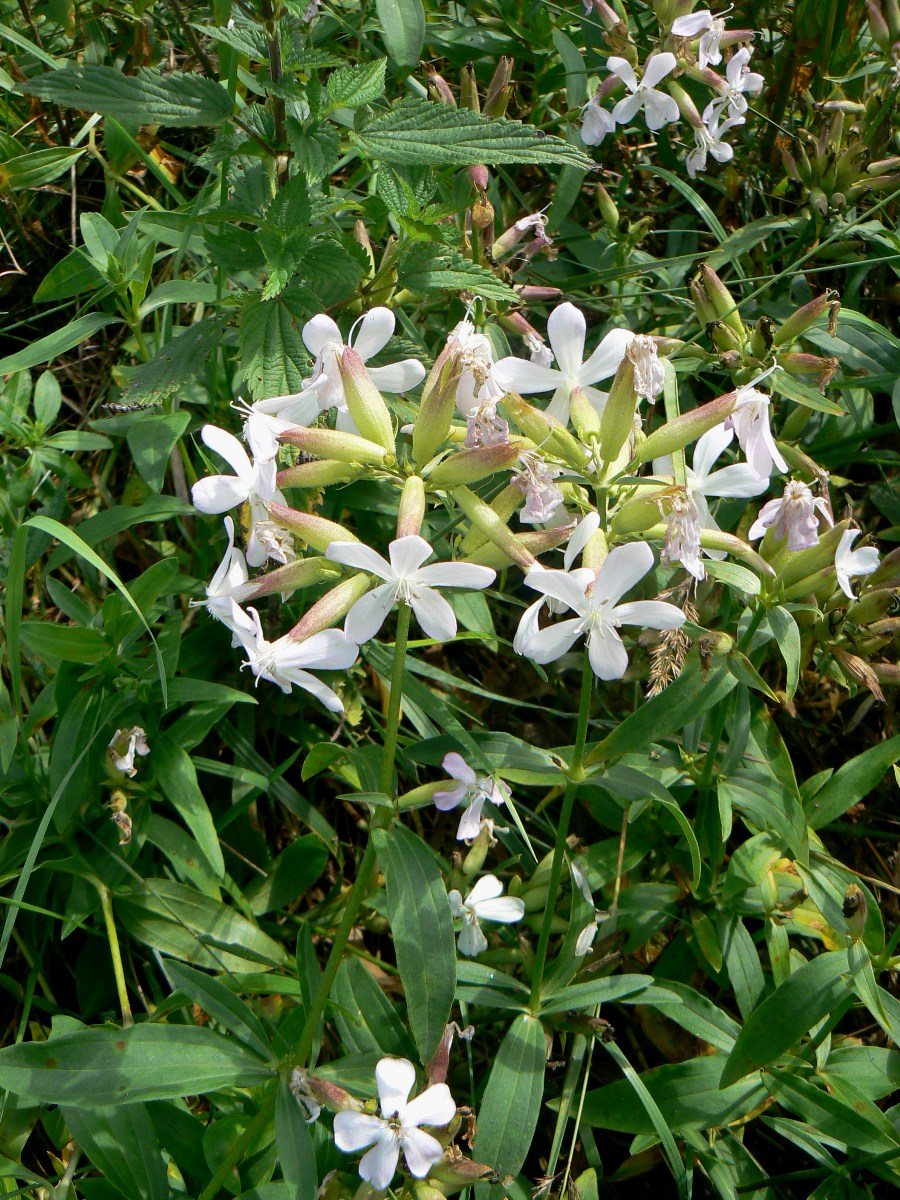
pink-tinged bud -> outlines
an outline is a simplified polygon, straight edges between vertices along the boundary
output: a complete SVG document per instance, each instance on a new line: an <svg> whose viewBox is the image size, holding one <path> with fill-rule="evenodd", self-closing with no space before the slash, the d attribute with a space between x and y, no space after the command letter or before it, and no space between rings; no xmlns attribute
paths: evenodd
<svg viewBox="0 0 900 1200"><path fill-rule="evenodd" d="M290 1087L295 1096L301 1099L306 1097L335 1113L348 1110L359 1111L363 1110L363 1105L344 1089L333 1083L302 1068L296 1068L292 1073Z"/></svg>
<svg viewBox="0 0 900 1200"><path fill-rule="evenodd" d="M419 476L412 475L405 480L399 506L396 538L419 534L425 511L425 492L423 480Z"/></svg>
<svg viewBox="0 0 900 1200"><path fill-rule="evenodd" d="M557 547L565 542L572 532L572 525L568 525L555 529L526 531L511 535L514 544L508 547L499 545L491 538L491 544L486 544L467 557L464 561L486 566L498 571L514 563L526 571L536 562L536 557Z"/></svg>
<svg viewBox="0 0 900 1200"><path fill-rule="evenodd" d="M523 302L540 302L556 300L564 294L561 288L537 285L516 285L515 289Z"/></svg>
<svg viewBox="0 0 900 1200"><path fill-rule="evenodd" d="M491 249L491 256L495 261L507 256L525 236L527 230L518 228L518 223L515 223L508 228L495 240Z"/></svg>
<svg viewBox="0 0 900 1200"><path fill-rule="evenodd" d="M394 431L390 413L380 393L368 374L362 359L351 347L345 347L340 361L340 372L348 409L362 437L383 447L386 453L393 456L395 452Z"/></svg>
<svg viewBox="0 0 900 1200"><path fill-rule="evenodd" d="M714 311L717 319L725 323L742 340L744 333L744 327L733 297L718 275L704 262L700 267L700 280L710 304Z"/></svg>
<svg viewBox="0 0 900 1200"><path fill-rule="evenodd" d="M445 1083L449 1067L449 1056L454 1037L460 1037L468 1040L475 1034L474 1026L469 1026L462 1030L456 1022L451 1022L446 1027L437 1049L426 1067L426 1077L430 1085ZM440 785L446 788L446 780Z"/></svg>
<svg viewBox="0 0 900 1200"><path fill-rule="evenodd" d="M475 1162L464 1157L456 1147L451 1146L445 1153L445 1157L431 1168L430 1177L456 1190L481 1180L487 1180L494 1175L493 1168L484 1164Z"/></svg>
<svg viewBox="0 0 900 1200"><path fill-rule="evenodd" d="M510 483L490 502L491 509L506 525L523 501L523 494L522 489L517 483ZM471 526L460 544L460 552L464 555L472 553L487 540L486 536L477 526Z"/></svg>
<svg viewBox="0 0 900 1200"><path fill-rule="evenodd" d="M771 563L777 574L778 583L786 589L811 575L832 565L837 547L843 534L849 527L849 521L845 520L821 533L817 544L807 549L789 552L784 545L771 556Z"/></svg>
<svg viewBox="0 0 900 1200"><path fill-rule="evenodd" d="M483 110L484 115L493 119L504 116L512 93L512 75L514 60L509 56L504 55L500 58L487 90Z"/></svg>
<svg viewBox="0 0 900 1200"><path fill-rule="evenodd" d="M518 538L524 535L515 535L501 518L483 501L464 485L453 489L452 497L472 523L482 531L490 543L501 551L504 559L502 566L509 562L514 562L524 571L529 570L536 562L535 557Z"/></svg>
<svg viewBox="0 0 900 1200"><path fill-rule="evenodd" d="M700 543L703 548L711 550L724 551L731 556L745 563L755 571L765 577L775 577L775 571L751 546L736 536L723 531L702 529L700 533ZM646 531L647 538L664 540L667 526L660 523Z"/></svg>
<svg viewBox="0 0 900 1200"><path fill-rule="evenodd" d="M311 513L301 512L272 500L267 506L271 518L277 523L299 537L304 542L315 550L324 553L332 541L359 541L356 536L342 525Z"/></svg>
<svg viewBox="0 0 900 1200"><path fill-rule="evenodd" d="M362 466L355 464L329 460L315 462L303 463L279 472L276 477L276 483L279 488L291 487L308 488L318 488L334 484L350 482L360 477L364 472Z"/></svg>
<svg viewBox="0 0 900 1200"><path fill-rule="evenodd" d="M884 0L884 10L891 38L892 43L900 42L900 5L897 0Z"/></svg>
<svg viewBox="0 0 900 1200"><path fill-rule="evenodd" d="M295 625L290 631L289 636L296 640L301 640L323 630L333 627L343 619L353 605L370 589L370 577L365 573L357 573L338 584L316 602Z"/></svg>
<svg viewBox="0 0 900 1200"><path fill-rule="evenodd" d="M418 469L425 466L446 441L455 409L455 399L459 376L456 351L451 347L446 345L436 360L424 384L418 413L413 428L412 439L413 459Z"/></svg>
<svg viewBox="0 0 900 1200"><path fill-rule="evenodd" d="M468 175L471 182L479 193L485 193L489 185L489 173L486 167L482 164L475 164L468 167Z"/></svg>
<svg viewBox="0 0 900 1200"><path fill-rule="evenodd" d="M366 277L371 278L375 270L375 257L374 250L366 226L362 220L357 220L354 225L353 234L354 240L361 246L365 253L369 263L369 269Z"/></svg>
<svg viewBox="0 0 900 1200"><path fill-rule="evenodd" d="M604 0L591 0L591 6L608 32L615 33L621 37L627 36L627 29L619 16L611 6ZM632 46L633 57L628 60L636 64L636 52ZM619 46L615 46L615 53L620 55L621 51Z"/></svg>
<svg viewBox="0 0 900 1200"><path fill-rule="evenodd" d="M697 408L676 417L651 433L636 449L635 457L638 462L644 462L671 454L699 438L705 432L724 422L734 409L737 398L737 391L731 391Z"/></svg>
<svg viewBox="0 0 900 1200"><path fill-rule="evenodd" d="M480 103L476 76L472 63L466 63L460 73L460 93L459 102L460 106L476 113L480 113Z"/></svg>
<svg viewBox="0 0 900 1200"><path fill-rule="evenodd" d="M313 557L297 560L255 578L233 589L228 595L237 603L242 605L270 595L281 594L285 596L301 588L318 584L330 579L338 578L340 573L336 566L323 557Z"/></svg>
<svg viewBox="0 0 900 1200"><path fill-rule="evenodd" d="M637 406L637 394L634 383L635 371L634 364L627 353L618 366L601 418L600 427L600 449L603 460L608 463L614 462L621 452L634 426L634 417Z"/></svg>
<svg viewBox="0 0 900 1200"><path fill-rule="evenodd" d="M444 490L464 484L470 484L502 470L513 468L523 447L520 442L510 442L466 450L450 455L431 470L429 474L429 483L434 487Z"/></svg>
<svg viewBox="0 0 900 1200"><path fill-rule="evenodd" d="M428 78L428 87L432 99L437 102L449 107L456 107L456 99L447 81L431 67L426 65L426 70Z"/></svg>
<svg viewBox="0 0 900 1200"><path fill-rule="evenodd" d="M688 286L698 319L704 328L716 321L716 314L703 288L698 280L692 280Z"/></svg>
<svg viewBox="0 0 900 1200"><path fill-rule="evenodd" d="M866 169L867 174L872 175L881 175L889 171L895 171L900 165L900 157L893 156L888 158L871 162Z"/></svg>
<svg viewBox="0 0 900 1200"><path fill-rule="evenodd" d="M894 588L900 587L900 546L884 555L877 569L869 576L868 585L871 588L876 586Z"/></svg>
<svg viewBox="0 0 900 1200"><path fill-rule="evenodd" d="M321 459L375 466L384 465L385 451L381 445L352 433L318 427L297 426L279 435L281 441L297 447L302 451Z"/></svg>
<svg viewBox="0 0 900 1200"><path fill-rule="evenodd" d="M773 344L778 347L789 343L809 329L826 311L838 295L836 291L830 289L798 309L780 325L773 335Z"/></svg>
<svg viewBox="0 0 900 1200"><path fill-rule="evenodd" d="M666 85L669 92L675 101L681 114L693 129L700 129L704 124L701 116L689 94L676 82L669 80Z"/></svg>
<svg viewBox="0 0 900 1200"><path fill-rule="evenodd" d="M536 338L543 343L544 339L521 312L511 312L501 316L500 320L504 327L524 338Z"/></svg>
<svg viewBox="0 0 900 1200"><path fill-rule="evenodd" d="M504 396L502 407L519 430L541 448L542 452L558 457L569 466L577 470L585 466L585 450L560 421L528 403L516 393L510 392Z"/></svg>

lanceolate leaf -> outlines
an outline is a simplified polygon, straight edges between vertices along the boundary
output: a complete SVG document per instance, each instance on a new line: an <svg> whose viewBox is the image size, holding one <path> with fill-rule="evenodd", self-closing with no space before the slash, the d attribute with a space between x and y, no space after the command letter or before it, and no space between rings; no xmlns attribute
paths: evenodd
<svg viewBox="0 0 900 1200"><path fill-rule="evenodd" d="M467 109L454 108L420 99L405 99L390 111L375 118L353 136L362 149L370 156L383 162L416 165L452 165L520 163L571 165L589 169L594 165L585 154L561 139L516 121L485 118Z"/></svg>
<svg viewBox="0 0 900 1200"><path fill-rule="evenodd" d="M418 837L403 827L397 826L387 831L376 831L373 835L385 876L388 911L398 965L407 1001L408 1018L422 1061L428 1061L442 1036L454 997L456 978L456 960L452 916L440 871L432 855Z"/></svg>
<svg viewBox="0 0 900 1200"><path fill-rule="evenodd" d="M506 1034L494 1061L483 1096L478 1118L478 1128L474 1152L477 1160L488 1164L502 1177L519 1173L530 1147L541 1107L546 1056L546 1042L540 1021L527 1014L520 1014ZM489 1189L487 1185L477 1185L476 1194L479 1198L501 1196L504 1192L498 1187Z"/></svg>
<svg viewBox="0 0 900 1200"><path fill-rule="evenodd" d="M108 1105L195 1095L227 1086L251 1087L272 1077L272 1070L257 1055L203 1027L143 1024L124 1029L104 1027L79 1030L44 1042L26 1042L0 1050L0 1086L33 1101L62 1104Z"/></svg>
<svg viewBox="0 0 900 1200"><path fill-rule="evenodd" d="M50 103L112 117L127 124L156 124L172 126L215 126L232 115L233 105L226 89L215 81L198 74L173 74L167 76L157 69L143 67L132 77L111 66L89 65L50 72L21 85L21 90Z"/></svg>
<svg viewBox="0 0 900 1200"><path fill-rule="evenodd" d="M900 734L882 742L842 765L824 785L805 805L810 825L814 829L819 829L838 817L867 796L880 781L890 766L900 758Z"/></svg>
<svg viewBox="0 0 900 1200"><path fill-rule="evenodd" d="M165 1167L156 1133L145 1105L135 1103L85 1109L75 1104L62 1108L66 1124L78 1144L110 1183L114 1184L125 1197L140 1197L144 1200L169 1200L170 1194Z"/></svg>

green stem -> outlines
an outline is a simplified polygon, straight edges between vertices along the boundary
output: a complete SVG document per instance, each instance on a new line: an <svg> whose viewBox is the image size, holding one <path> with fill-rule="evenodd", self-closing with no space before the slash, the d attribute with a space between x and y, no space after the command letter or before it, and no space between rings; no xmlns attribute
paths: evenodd
<svg viewBox="0 0 900 1200"><path fill-rule="evenodd" d="M243 1157L247 1149L253 1145L272 1117L275 1101L274 1089L263 1102L257 1113L240 1136L233 1143L222 1161L199 1196L197 1200L212 1200L218 1194L233 1168Z"/></svg>
<svg viewBox="0 0 900 1200"><path fill-rule="evenodd" d="M310 1059L318 1023L324 1010L351 931L355 923L369 886L376 862L376 854L371 835L372 830L385 827L393 817L393 809L378 807L370 824L370 837L351 890L315 995L298 1041L287 1061L304 1064ZM402 687L411 611L408 605L402 603L399 609L390 692L380 777L380 791L387 794L391 788L400 717Z"/></svg>
<svg viewBox="0 0 900 1200"><path fill-rule="evenodd" d="M101 886L99 890L103 915L111 954L115 980L123 1021L123 1028L134 1024L124 973L124 968L113 914L111 896L109 891L106 887Z"/></svg>
<svg viewBox="0 0 900 1200"><path fill-rule="evenodd" d="M593 673L586 648L583 663L578 720L575 743L555 841L554 851L548 888L548 902L543 916L535 958L530 1000L530 1006L533 1013L536 1009L540 998L554 912L553 899L557 894L565 856L566 842L571 816L578 787L583 777L584 766L583 762L593 682Z"/></svg>

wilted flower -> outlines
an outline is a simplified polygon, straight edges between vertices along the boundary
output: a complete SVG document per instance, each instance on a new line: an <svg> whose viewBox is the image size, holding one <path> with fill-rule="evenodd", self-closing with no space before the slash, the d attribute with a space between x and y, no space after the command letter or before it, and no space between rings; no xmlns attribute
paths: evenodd
<svg viewBox="0 0 900 1200"><path fill-rule="evenodd" d="M801 481L789 480L781 497L770 501L763 506L748 533L748 537L752 540L763 536L769 528L777 539L787 538L787 549L792 551L810 548L818 543L818 521L817 508L829 525L834 525L827 501L821 497L815 497L809 486Z"/></svg>
<svg viewBox="0 0 900 1200"><path fill-rule="evenodd" d="M137 772L134 764L135 756L145 756L150 753L145 731L138 726L116 730L108 746L108 755L114 767L129 777L134 777Z"/></svg>
<svg viewBox="0 0 900 1200"><path fill-rule="evenodd" d="M534 332L524 334L524 340L529 353L529 358L531 362L544 367L550 367L554 359L553 353L542 338Z"/></svg>
<svg viewBox="0 0 900 1200"><path fill-rule="evenodd" d="M747 384L737 389L735 406L725 423L726 429L733 429L750 467L759 478L770 477L774 464L781 471L787 471L787 464L777 447L771 431L769 414L771 397L757 389L755 385L772 372L772 367Z"/></svg>
<svg viewBox="0 0 900 1200"><path fill-rule="evenodd" d="M526 498L525 506L520 515L522 523L539 524L552 521L557 510L564 502L563 494L553 481L560 472L560 468L550 467L537 453L529 451L520 456L521 472L513 476L512 481L522 489Z"/></svg>
<svg viewBox="0 0 900 1200"><path fill-rule="evenodd" d="M449 752L443 759L442 766L452 778L458 781L455 786L434 793L433 799L436 807L441 811L450 811L462 803L466 804L459 823L456 836L458 840L468 840L477 837L481 827L482 812L485 802L489 801L498 806L505 804L510 794L507 785L493 776L478 775L459 753Z"/></svg>
<svg viewBox="0 0 900 1200"><path fill-rule="evenodd" d="M559 659L582 636L586 636L589 659L594 673L603 680L621 679L627 669L628 656L617 630L622 624L632 624L662 630L680 628L686 615L674 605L660 601L640 601L617 604L622 595L636 584L653 566L653 555L647 543L639 542L617 547L611 551L592 581L584 587L585 568L570 572L532 568L525 577L526 584L535 590L561 601L579 616L549 626L530 635L524 642L523 652L539 664Z"/></svg>
<svg viewBox="0 0 900 1200"><path fill-rule="evenodd" d="M452 890L447 894L453 918L462 918L465 922L457 941L459 952L466 956L475 956L487 948L488 942L480 926L482 920L506 923L519 921L525 913L524 902L518 897L502 897L503 885L494 875L485 875L477 881L464 900L458 890Z"/></svg>
<svg viewBox="0 0 900 1200"><path fill-rule="evenodd" d="M835 554L835 569L838 582L843 592L851 599L856 599L850 581L852 577L868 575L875 571L879 564L879 555L876 547L863 547L857 550L852 550L852 544L861 533L860 529L848 529L843 533Z"/></svg>
<svg viewBox="0 0 900 1200"><path fill-rule="evenodd" d="M643 108L648 129L657 131L667 124L677 121L679 117L679 109L674 99L669 95L656 89L656 85L676 68L676 57L668 51L651 56L646 62L641 80L638 82L634 69L626 59L614 56L607 60L606 66L622 80L631 94L618 102L613 110L612 115L616 123L626 126Z"/></svg>
<svg viewBox="0 0 900 1200"><path fill-rule="evenodd" d="M709 102L703 113L703 121L709 125L714 114L718 116L727 107L731 117L744 116L749 106L744 93L754 96L760 93L765 83L763 76L749 70L748 64L752 53L748 47L742 47L731 56L726 67L726 79L719 84L721 94Z"/></svg>
<svg viewBox="0 0 900 1200"><path fill-rule="evenodd" d="M596 146L600 145L608 134L613 132L617 124L613 114L600 105L596 95L582 107L582 123L580 129L580 135L585 145Z"/></svg>
<svg viewBox="0 0 900 1200"><path fill-rule="evenodd" d="M698 581L704 580L706 573L702 560L700 539L701 527L698 509L689 491L678 489L670 498L671 507L668 518L664 543L661 552L661 562L666 565L673 561L678 562Z"/></svg>
<svg viewBox="0 0 900 1200"><path fill-rule="evenodd" d="M410 1102L408 1098L415 1082L415 1069L408 1059L385 1057L376 1064L375 1073L381 1116L352 1111L338 1112L334 1119L334 1139L339 1149L350 1154L371 1147L358 1164L360 1177L378 1191L388 1188L396 1172L402 1150L408 1170L416 1178L424 1178L443 1155L443 1147L437 1139L423 1130L422 1125L438 1128L448 1125L456 1113L456 1107L446 1083L433 1084Z"/></svg>
<svg viewBox="0 0 900 1200"><path fill-rule="evenodd" d="M653 338L643 335L635 335L626 349L626 355L634 368L634 389L638 397L654 402L664 389L665 379L665 369L658 356L657 345Z"/></svg>
<svg viewBox="0 0 900 1200"><path fill-rule="evenodd" d="M678 18L672 24L671 31L676 37L693 38L701 34L699 45L699 66L702 71L708 64L718 65L722 58L719 43L725 32L725 21L708 10L700 10Z"/></svg>
<svg viewBox="0 0 900 1200"><path fill-rule="evenodd" d="M264 637L258 613L254 608L248 608L254 624L251 632L240 627L236 632L248 657L244 665L250 666L258 681L261 677L274 683L289 695L293 684L311 693L331 712L343 713L343 704L335 692L310 672L314 670L346 670L356 661L359 647L341 631L332 629L322 631L300 641L286 635L271 643Z"/></svg>
<svg viewBox="0 0 900 1200"><path fill-rule="evenodd" d="M257 538L266 551L267 557L284 565L297 560L297 555L291 533L272 521L258 521L254 530Z"/></svg>
<svg viewBox="0 0 900 1200"><path fill-rule="evenodd" d="M354 604L347 615L345 630L352 641L362 645L377 634L391 609L398 602L410 604L423 631L436 641L450 641L457 632L456 618L450 605L435 589L444 588L484 589L492 583L496 574L493 569L473 564L451 562L422 565L434 552L428 542L419 535L409 535L394 540L389 547L390 563L372 549L359 543L333 542L327 547L326 558L373 575L387 581L369 592Z"/></svg>

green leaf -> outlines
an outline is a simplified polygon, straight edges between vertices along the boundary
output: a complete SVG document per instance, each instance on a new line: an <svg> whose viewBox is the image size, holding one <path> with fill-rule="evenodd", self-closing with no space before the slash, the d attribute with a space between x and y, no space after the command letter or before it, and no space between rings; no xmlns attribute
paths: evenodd
<svg viewBox="0 0 900 1200"><path fill-rule="evenodd" d="M338 68L330 74L327 84L327 92L330 99L332 108L353 108L370 103L383 94L385 85L386 59L379 59L369 63Z"/></svg>
<svg viewBox="0 0 900 1200"><path fill-rule="evenodd" d="M186 380L195 376L207 366L210 356L219 348L225 323L224 315L204 318L188 328L174 330L171 340L161 347L150 361L135 368L130 374L121 398L124 403L149 402L161 402L184 386Z"/></svg>
<svg viewBox="0 0 900 1200"><path fill-rule="evenodd" d="M40 186L56 179L70 168L87 150L83 147L48 147L7 159L0 164L0 190L8 188L11 192Z"/></svg>
<svg viewBox="0 0 900 1200"><path fill-rule="evenodd" d="M504 118L484 118L468 109L454 108L424 100L407 98L395 105L391 111L373 119L358 132L351 135L366 154L378 161L412 165L453 165L521 163L571 165L591 170L593 163L585 154L558 137L544 134L535 128Z"/></svg>
<svg viewBox="0 0 900 1200"><path fill-rule="evenodd" d="M251 1087L272 1078L272 1069L255 1054L203 1027L142 1024L128 1028L100 1027L79 1030L41 1042L23 1042L0 1051L0 1086L21 1097L42 1103L102 1106L197 1095L226 1086Z"/></svg>
<svg viewBox="0 0 900 1200"><path fill-rule="evenodd" d="M172 450L190 423L190 414L184 410L170 414L154 413L142 414L130 427L126 436L138 473L153 491L159 492L163 485Z"/></svg>
<svg viewBox="0 0 900 1200"><path fill-rule="evenodd" d="M285 909L307 891L321 875L328 858L328 850L314 834L308 834L296 839L288 845L269 867L266 878L247 888L245 893L255 916Z"/></svg>
<svg viewBox="0 0 900 1200"><path fill-rule="evenodd" d="M98 662L112 653L112 648L106 637L98 629L56 625L39 621L24 621L21 626L22 643L30 652L46 659L59 659L64 661L80 663L93 663Z"/></svg>
<svg viewBox="0 0 900 1200"><path fill-rule="evenodd" d="M435 246L425 243L415 243L401 258L398 274L404 287L426 296L436 290L453 291L469 291L474 294L508 303L518 303L518 294L499 279L492 271L473 262L451 247Z"/></svg>
<svg viewBox="0 0 900 1200"><path fill-rule="evenodd" d="M166 1170L157 1136L146 1106L140 1103L100 1106L67 1105L62 1108L63 1117L73 1137L109 1183L113 1185L127 1198L139 1197L143 1200L169 1200L170 1194Z"/></svg>
<svg viewBox="0 0 900 1200"><path fill-rule="evenodd" d="M218 291L215 285L194 280L182 279L166 280L155 287L141 305L139 311L140 318L144 318L161 307L169 305L213 304L218 298Z"/></svg>
<svg viewBox="0 0 900 1200"><path fill-rule="evenodd" d="M851 984L847 977L849 966L846 951L825 952L799 967L750 1014L729 1056L722 1074L721 1086L726 1087L778 1058L789 1050L851 992Z"/></svg>
<svg viewBox="0 0 900 1200"><path fill-rule="evenodd" d="M219 878L224 877L225 867L218 835L205 799L199 787L195 768L188 754L178 745L164 735L158 735L153 742L153 764L155 776L165 796L176 810L192 833L205 856Z"/></svg>
<svg viewBox="0 0 900 1200"><path fill-rule="evenodd" d="M166 971L175 987L198 1005L206 1013L263 1058L268 1059L271 1053L265 1031L259 1019L246 1002L236 996L218 980L175 961L166 962Z"/></svg>
<svg viewBox="0 0 900 1200"><path fill-rule="evenodd" d="M49 436L43 444L47 447L67 452L84 452L104 450L112 448L113 443L105 436L82 430L64 430Z"/></svg>
<svg viewBox="0 0 900 1200"><path fill-rule="evenodd" d="M799 676L801 649L801 639L798 625L792 614L785 608L777 606L768 611L767 619L785 663L787 672L786 683L787 700L791 700L795 693L799 682Z"/></svg>
<svg viewBox="0 0 900 1200"><path fill-rule="evenodd" d="M47 336L0 360L0 376L27 369L48 362L87 339L107 325L121 323L121 317L98 313L91 313L80 316L62 328Z"/></svg>
<svg viewBox="0 0 900 1200"><path fill-rule="evenodd" d="M291 1200L315 1200L318 1193L318 1176L314 1146L309 1126L298 1102L291 1092L288 1081L282 1078L279 1082L275 1105L275 1145L284 1180L287 1185L286 1196Z"/></svg>
<svg viewBox="0 0 900 1200"><path fill-rule="evenodd" d="M407 1002L408 1019L422 1062L428 1061L436 1048L448 1021L456 984L456 958L452 917L441 873L431 853L420 838L401 825L387 830L375 830L373 836L385 877L387 905L397 962Z"/></svg>
<svg viewBox="0 0 900 1200"><path fill-rule="evenodd" d="M350 1054L377 1052L400 1057L409 1057L412 1051L411 1039L397 1013L381 988L359 959L350 959L343 962L337 973L330 997L335 1022L341 1037L341 1043Z"/></svg>
<svg viewBox="0 0 900 1200"><path fill-rule="evenodd" d="M804 863L808 860L809 850L806 818L798 799L771 774L762 771L738 769L718 780L718 790L721 796L755 828L775 834Z"/></svg>
<svg viewBox="0 0 900 1200"><path fill-rule="evenodd" d="M517 1017L505 1035L492 1065L479 1110L474 1152L476 1159L492 1167L501 1177L518 1174L530 1148L542 1103L546 1054L546 1043L541 1022L524 1012ZM502 1187L478 1184L475 1196L497 1198L503 1195Z"/></svg>
<svg viewBox="0 0 900 1200"><path fill-rule="evenodd" d="M226 89L214 80L197 73L182 73L166 75L154 68L143 67L134 75L126 75L117 67L98 65L86 65L49 72L20 85L22 91L50 103L111 117L126 124L141 125L157 124L172 126L215 126L232 115L233 105Z"/></svg>
<svg viewBox="0 0 900 1200"><path fill-rule="evenodd" d="M795 378L783 370L778 369L771 378L772 390L789 399L815 410L838 416L845 416L845 410L838 404L830 400L815 389Z"/></svg>
<svg viewBox="0 0 900 1200"><path fill-rule="evenodd" d="M71 252L55 263L41 282L34 295L35 302L39 303L70 298L103 285L105 279L80 248Z"/></svg>
<svg viewBox="0 0 900 1200"><path fill-rule="evenodd" d="M892 738L879 743L841 766L828 780L805 804L808 820L811 828L819 830L860 802L875 788L889 768L900 758L900 733Z"/></svg>
<svg viewBox="0 0 900 1200"><path fill-rule="evenodd" d="M300 334L300 324L305 312L290 302L285 294L271 300L263 300L260 293L251 293L245 300L241 313L239 329L239 342L244 376L254 400L297 392L301 388L307 356Z"/></svg>
<svg viewBox="0 0 900 1200"><path fill-rule="evenodd" d="M426 23L422 0L375 0L379 30L389 55L398 66L410 70L418 65L424 43Z"/></svg>
<svg viewBox="0 0 900 1200"><path fill-rule="evenodd" d="M729 586L752 596L760 595L761 583L759 577L747 568L737 563L715 560L703 560L708 575Z"/></svg>

